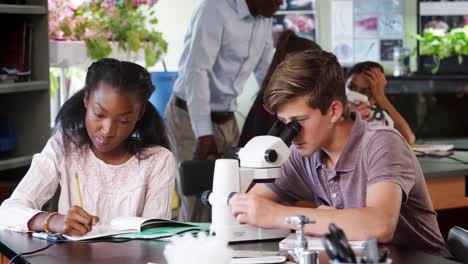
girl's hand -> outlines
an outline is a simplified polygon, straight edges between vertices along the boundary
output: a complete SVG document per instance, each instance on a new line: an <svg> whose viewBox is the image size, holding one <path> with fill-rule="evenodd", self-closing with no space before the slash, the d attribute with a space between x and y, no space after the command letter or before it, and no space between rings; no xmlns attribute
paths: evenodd
<svg viewBox="0 0 468 264"><path fill-rule="evenodd" d="M371 104L368 102L364 102L358 101L352 104L349 104L349 107L351 111L359 112L361 116L362 119L367 121L372 118L371 117L370 115L371 109Z"/></svg>
<svg viewBox="0 0 468 264"><path fill-rule="evenodd" d="M379 104L379 101L385 97L385 95L384 90L387 83L387 81L384 74L377 68L373 68L373 69L366 71L363 75L367 80L370 84L370 88L373 95L373 99L375 99Z"/></svg>
<svg viewBox="0 0 468 264"><path fill-rule="evenodd" d="M91 215L79 206L75 205L70 208L65 215L61 215L53 216L50 223L52 231L68 235L75 236L82 236L86 234L91 231L98 221L98 217Z"/></svg>

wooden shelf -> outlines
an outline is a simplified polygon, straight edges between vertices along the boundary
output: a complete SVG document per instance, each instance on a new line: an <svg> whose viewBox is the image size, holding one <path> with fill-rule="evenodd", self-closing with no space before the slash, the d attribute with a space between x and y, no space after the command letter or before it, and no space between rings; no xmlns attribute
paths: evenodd
<svg viewBox="0 0 468 264"><path fill-rule="evenodd" d="M0 4L0 16L3 22L2 27L8 27L10 21L16 23L26 22L27 26L32 28L32 34L28 35L27 51L23 50L24 54L28 54L28 68L31 72L30 81L10 83L0 82L0 115L8 118L13 122L16 140L15 151L9 155L1 155L0 160L0 202L11 194L17 183L23 177L30 166L34 154L40 152L46 144L49 137L50 111L49 58L48 0L28 0L25 5L19 4ZM0 35L0 42L11 42L15 45L21 45L18 40L5 38ZM11 56L22 56L18 51L18 54ZM23 57L18 60L23 61Z"/></svg>
<svg viewBox="0 0 468 264"><path fill-rule="evenodd" d="M32 14L43 15L47 14L48 10L45 6L33 5L16 5L4 4L0 4L0 13L7 14Z"/></svg>
<svg viewBox="0 0 468 264"><path fill-rule="evenodd" d="M23 92L48 90L49 88L49 82L47 81L32 81L30 82L10 83L6 83L4 84L0 83L0 94L5 93L12 93Z"/></svg>
<svg viewBox="0 0 468 264"><path fill-rule="evenodd" d="M0 171L17 168L27 166L31 163L33 155L25 155L23 156L19 156L8 158L3 159L2 157L0 160Z"/></svg>

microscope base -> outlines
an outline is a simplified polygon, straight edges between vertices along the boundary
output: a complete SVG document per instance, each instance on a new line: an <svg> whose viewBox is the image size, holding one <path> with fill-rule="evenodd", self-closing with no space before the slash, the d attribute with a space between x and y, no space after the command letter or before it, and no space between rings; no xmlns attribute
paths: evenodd
<svg viewBox="0 0 468 264"><path fill-rule="evenodd" d="M249 225L231 225L233 226L212 227L210 231L210 234L214 235L230 242L250 241L261 240L265 240L278 239L287 237L290 233L290 229L268 229L260 228Z"/></svg>

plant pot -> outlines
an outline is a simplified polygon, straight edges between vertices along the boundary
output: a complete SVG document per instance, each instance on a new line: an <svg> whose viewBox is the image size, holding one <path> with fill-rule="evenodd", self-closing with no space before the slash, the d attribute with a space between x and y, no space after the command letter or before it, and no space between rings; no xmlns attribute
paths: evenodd
<svg viewBox="0 0 468 264"><path fill-rule="evenodd" d="M69 41L49 40L50 53L49 51L50 66L54 67L58 67L65 68L74 66L87 67L94 61L88 57L85 41ZM145 51L141 50L137 53L131 53L122 50L118 48L118 42L110 42L112 49L112 53L107 57L121 60L136 62L139 61L145 62L144 52Z"/></svg>
<svg viewBox="0 0 468 264"><path fill-rule="evenodd" d="M152 72L151 75L152 81L156 89L151 96L149 100L155 107L158 111L160 115L164 118L165 114L165 109L168 102L172 94L173 86L178 76L178 72Z"/></svg>
<svg viewBox="0 0 468 264"><path fill-rule="evenodd" d="M460 65L458 62L458 56L448 58L444 59L443 58L440 62L439 70L435 74L468 74L468 56L463 56L463 61ZM437 58L434 56L419 56L418 67L418 71L421 73L432 74L432 70L437 66Z"/></svg>

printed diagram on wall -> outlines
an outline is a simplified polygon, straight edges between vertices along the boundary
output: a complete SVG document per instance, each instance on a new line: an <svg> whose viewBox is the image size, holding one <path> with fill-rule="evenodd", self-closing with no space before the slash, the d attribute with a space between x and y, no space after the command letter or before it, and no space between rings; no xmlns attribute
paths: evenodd
<svg viewBox="0 0 468 264"><path fill-rule="evenodd" d="M275 47L278 39L282 32L289 29L295 32L299 36L307 38L316 41L317 39L317 21L315 4L315 0L286 0L280 8L280 9L273 18L273 36Z"/></svg>
<svg viewBox="0 0 468 264"><path fill-rule="evenodd" d="M379 44L379 40L377 39L355 39L355 45L354 43L355 49L354 56L355 62L360 62L369 60L372 61L379 61L380 55Z"/></svg>
<svg viewBox="0 0 468 264"><path fill-rule="evenodd" d="M379 34L381 39L403 39L404 37L404 20L403 15L384 15L379 18Z"/></svg>
<svg viewBox="0 0 468 264"><path fill-rule="evenodd" d="M331 33L332 51L338 58L341 63L348 66L360 62L368 60L377 61L393 61L393 48L402 46L404 35L404 0L333 0L331 4Z"/></svg>
<svg viewBox="0 0 468 264"><path fill-rule="evenodd" d="M378 36L378 25L379 21L377 16L375 15L358 15L354 16L354 33L356 36L363 37L374 37L374 38Z"/></svg>
<svg viewBox="0 0 468 264"><path fill-rule="evenodd" d="M352 63L354 59L353 40L353 20L352 1L334 1L331 3L332 17L331 15L332 39L332 51L337 57L341 63L348 64Z"/></svg>

